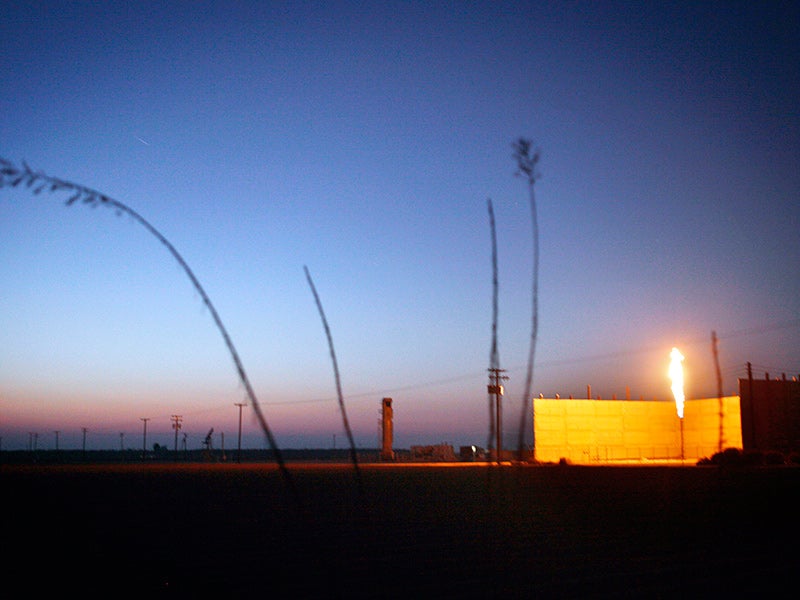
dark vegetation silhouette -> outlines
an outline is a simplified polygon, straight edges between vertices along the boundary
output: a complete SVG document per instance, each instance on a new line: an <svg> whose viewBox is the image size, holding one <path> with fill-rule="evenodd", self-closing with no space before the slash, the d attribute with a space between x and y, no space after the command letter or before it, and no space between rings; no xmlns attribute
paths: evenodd
<svg viewBox="0 0 800 600"><path fill-rule="evenodd" d="M487 202L488 208L492 250L492 319L491 338L490 361L490 373L500 368L497 331L498 327L498 290L499 286L497 252L496 227L495 218L491 198ZM501 425L495 422L495 417L494 394L488 393L489 419L489 435L487 448L492 449L495 440L496 428Z"/></svg>
<svg viewBox="0 0 800 600"><path fill-rule="evenodd" d="M729 447L712 455L698 460L697 464L701 466L746 467L775 466L788 465L800 465L800 453L796 452L791 452L786 455L777 451L744 450L733 447Z"/></svg>
<svg viewBox="0 0 800 600"><path fill-rule="evenodd" d="M308 268L304 266L305 274L310 287L323 324L330 352L334 372L337 395L340 410L343 420L343 424L349 441L351 461L354 468L360 493L363 492L363 488L358 461L355 443L348 419L342 393L340 375L332 337L328 323L319 297Z"/></svg>
<svg viewBox="0 0 800 600"><path fill-rule="evenodd" d="M535 352L538 332L538 283L539 249L538 221L535 194L535 182L540 177L537 167L540 157L539 149L534 149L530 139L520 137L512 145L514 151L513 156L517 164L517 175L525 179L527 184L531 211L532 227L532 256L533 262L532 285L532 308L530 341L524 390L519 427L518 446L518 453L521 461L523 455L528 409L532 402L531 393L533 377ZM532 447L535 447L535 439L532 439Z"/></svg>
<svg viewBox="0 0 800 600"><path fill-rule="evenodd" d="M91 206L103 206L113 209L118 215L127 214L147 229L168 250L184 271L201 297L203 302L210 312L215 323L220 332L231 355L239 378L246 391L248 397L282 474L292 493L296 496L296 490L292 479L276 441L264 415L237 351L216 309L195 274L175 247L148 221L136 211L127 205L91 188L34 171L23 160L21 169L7 160L0 157L0 187L17 187L21 185L31 189L33 194L62 192L67 191L72 194L66 201L66 205L70 206L78 201Z"/></svg>

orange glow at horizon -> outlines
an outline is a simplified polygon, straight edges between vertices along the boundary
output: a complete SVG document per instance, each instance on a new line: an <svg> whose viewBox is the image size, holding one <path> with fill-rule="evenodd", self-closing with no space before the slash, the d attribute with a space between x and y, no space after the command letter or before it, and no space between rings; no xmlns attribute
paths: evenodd
<svg viewBox="0 0 800 600"><path fill-rule="evenodd" d="M677 348L673 347L670 354L671 360L668 374L672 382L671 390L675 399L677 413L679 418L683 420L684 414L684 403L685 399L684 390L684 379L682 363L684 357Z"/></svg>

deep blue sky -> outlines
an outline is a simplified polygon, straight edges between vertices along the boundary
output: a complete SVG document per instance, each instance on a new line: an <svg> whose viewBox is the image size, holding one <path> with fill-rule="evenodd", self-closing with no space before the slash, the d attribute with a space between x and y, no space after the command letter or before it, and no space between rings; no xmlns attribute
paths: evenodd
<svg viewBox="0 0 800 600"><path fill-rule="evenodd" d="M499 248L500 365L508 369L506 412L511 429L519 414L530 330L532 247L530 210L524 182L514 176L511 142L529 136L543 155L536 189L540 230L540 322L533 393L602 397L671 398L667 370L672 345L686 356L687 399L716 395L710 337L718 332L725 394L735 394L747 360L772 375L800 373L800 227L800 17L797 3L519 2L514 3L6 2L0 10L0 156L97 189L138 210L173 243L198 275L233 339L281 447L345 445L325 334L302 268L309 266L331 327L351 424L359 446L377 446L380 398L394 397L396 445L486 443L488 426L486 387L491 339L491 254L487 198L494 200ZM33 431L41 448L53 447L58 428L62 447L79 447L82 426L94 447L140 446L142 417L149 417L149 442L172 443L169 415L181 414L189 447L199 447L211 426L233 447L243 390L219 332L187 278L162 246L134 221L100 208L64 205L67 196L0 189L0 424L3 448L26 447ZM250 414L245 417L245 446L266 444Z"/></svg>

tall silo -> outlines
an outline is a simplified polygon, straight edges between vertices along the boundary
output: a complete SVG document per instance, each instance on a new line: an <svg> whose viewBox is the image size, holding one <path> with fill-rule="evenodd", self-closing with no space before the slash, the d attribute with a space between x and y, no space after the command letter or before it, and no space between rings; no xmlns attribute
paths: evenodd
<svg viewBox="0 0 800 600"><path fill-rule="evenodd" d="M391 461L395 459L395 455L392 449L393 441L393 411L391 398L383 398L382 403L382 435L381 460L387 461Z"/></svg>

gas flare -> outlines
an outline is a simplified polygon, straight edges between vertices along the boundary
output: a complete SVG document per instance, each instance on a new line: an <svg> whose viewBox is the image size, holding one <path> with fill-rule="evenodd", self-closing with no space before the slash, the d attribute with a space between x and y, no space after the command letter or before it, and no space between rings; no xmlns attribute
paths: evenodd
<svg viewBox="0 0 800 600"><path fill-rule="evenodd" d="M672 382L671 388L675 400L677 413L679 418L683 420L684 414L684 383L682 362L684 357L677 348L673 347L670 354L671 360L668 374Z"/></svg>

